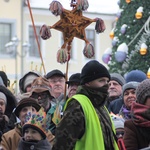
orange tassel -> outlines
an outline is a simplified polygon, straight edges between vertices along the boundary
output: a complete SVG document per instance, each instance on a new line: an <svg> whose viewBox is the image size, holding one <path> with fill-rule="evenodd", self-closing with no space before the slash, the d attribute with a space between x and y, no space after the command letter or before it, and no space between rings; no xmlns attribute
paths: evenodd
<svg viewBox="0 0 150 150"><path fill-rule="evenodd" d="M95 53L94 52L94 46L93 48L92 44L88 43L88 45L87 43L83 51L84 56L88 58L92 58L93 57Z"/></svg>
<svg viewBox="0 0 150 150"><path fill-rule="evenodd" d="M54 1L51 2L49 9L52 13L53 14L56 16L60 15L61 13L62 15L63 8L62 4L59 2L54 0Z"/></svg>

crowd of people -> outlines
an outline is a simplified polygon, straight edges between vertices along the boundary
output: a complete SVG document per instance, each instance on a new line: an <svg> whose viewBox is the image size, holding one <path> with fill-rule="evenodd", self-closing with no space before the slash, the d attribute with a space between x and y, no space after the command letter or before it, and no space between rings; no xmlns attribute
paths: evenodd
<svg viewBox="0 0 150 150"><path fill-rule="evenodd" d="M133 70L124 75L117 73L109 73L107 68L96 60L91 60L82 67L81 72L71 74L68 80L66 82L66 75L61 70L57 69L52 70L43 76L38 72L34 71L30 71L23 75L19 80L19 93L14 93L9 89L10 83L6 73L0 70L0 149L3 150L131 150L150 149L150 79L148 79L146 74L140 70Z"/></svg>

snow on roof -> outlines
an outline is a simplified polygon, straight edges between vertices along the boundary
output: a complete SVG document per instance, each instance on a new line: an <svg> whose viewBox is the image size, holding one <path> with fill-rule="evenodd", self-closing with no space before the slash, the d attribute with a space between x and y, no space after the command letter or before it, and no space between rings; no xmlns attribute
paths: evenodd
<svg viewBox="0 0 150 150"><path fill-rule="evenodd" d="M89 7L87 11L90 12L109 14L113 14L117 13L117 12L119 8L117 2L119 0L88 0L89 4ZM30 0L30 3L31 7L38 8L43 8L47 9L49 8L49 4L53 1L51 0ZM65 9L69 9L69 10L71 9L70 4L71 0L58 0L63 6Z"/></svg>

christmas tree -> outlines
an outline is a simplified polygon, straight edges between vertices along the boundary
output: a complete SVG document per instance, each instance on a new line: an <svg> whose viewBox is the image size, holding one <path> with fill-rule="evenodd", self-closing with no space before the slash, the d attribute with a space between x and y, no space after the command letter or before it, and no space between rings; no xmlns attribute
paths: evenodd
<svg viewBox="0 0 150 150"><path fill-rule="evenodd" d="M117 72L122 74L123 75L128 72L132 70L137 70L135 69L141 70L146 73L147 73L148 70L150 66L150 0L120 0L118 1L119 9L116 15L117 15L116 23L110 34L110 36L112 39L112 47L107 49L104 53L102 58L105 63L108 64L109 70L111 72Z"/></svg>

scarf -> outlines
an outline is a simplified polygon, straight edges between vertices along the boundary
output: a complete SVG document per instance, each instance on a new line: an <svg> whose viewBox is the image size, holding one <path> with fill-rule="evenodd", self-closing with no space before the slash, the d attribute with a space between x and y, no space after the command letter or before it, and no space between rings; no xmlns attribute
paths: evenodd
<svg viewBox="0 0 150 150"><path fill-rule="evenodd" d="M134 102L132 105L131 110L133 114L133 120L134 124L141 127L145 127L149 128L150 126L150 107L145 105Z"/></svg>
<svg viewBox="0 0 150 150"><path fill-rule="evenodd" d="M100 122L103 134L105 149L106 150L114 150L113 143L114 145L114 140L113 136L112 125L109 114L108 113L104 107L104 105L106 101L108 94L108 85L105 85L105 86L98 88L93 88L85 86L79 86L77 90L77 94L83 94L87 96L89 98L93 105L96 109L95 109L100 119Z"/></svg>

